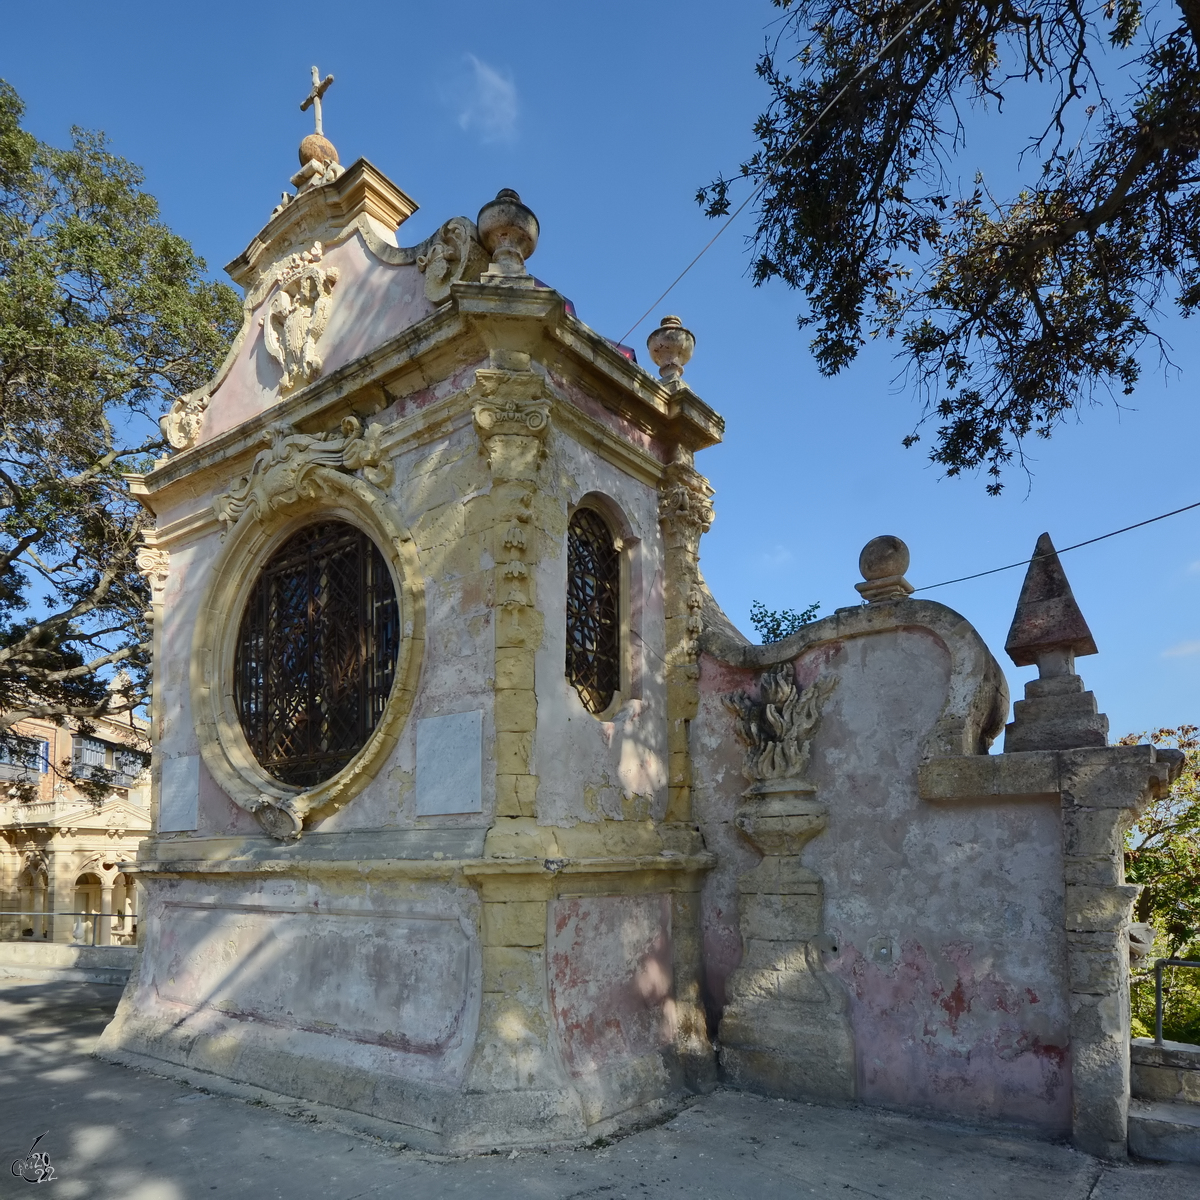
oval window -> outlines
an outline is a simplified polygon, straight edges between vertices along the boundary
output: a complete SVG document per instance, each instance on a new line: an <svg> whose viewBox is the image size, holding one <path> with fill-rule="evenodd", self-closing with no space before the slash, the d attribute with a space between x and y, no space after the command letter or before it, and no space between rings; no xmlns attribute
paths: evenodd
<svg viewBox="0 0 1200 1200"><path fill-rule="evenodd" d="M289 785L309 788L334 776L362 749L380 720L392 688L400 642L399 607L390 571L378 547L364 532L344 521L327 521L304 528L287 540L266 563L251 593L240 625L235 664L234 700L243 733L258 763L274 778Z"/></svg>

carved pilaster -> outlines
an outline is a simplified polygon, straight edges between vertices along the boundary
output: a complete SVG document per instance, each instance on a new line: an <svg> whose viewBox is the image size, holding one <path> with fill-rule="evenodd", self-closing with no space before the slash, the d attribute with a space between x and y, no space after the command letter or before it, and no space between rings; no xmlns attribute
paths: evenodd
<svg viewBox="0 0 1200 1200"><path fill-rule="evenodd" d="M550 422L551 403L541 376L529 370L485 368L476 372L474 421L493 479L488 515L495 575L492 589L495 636L496 818L534 818L537 781L530 762L536 721L534 662L545 622L537 604L535 572L545 520L540 519L537 479Z"/></svg>
<svg viewBox="0 0 1200 1200"><path fill-rule="evenodd" d="M660 488L659 519L663 529L666 563L664 595L665 619L665 657L667 672L668 762L669 775L667 821L686 822L691 820L691 764L688 743L688 726L698 710L698 661L702 598L699 568L699 541L714 521L711 484L687 462L680 460L668 465Z"/></svg>

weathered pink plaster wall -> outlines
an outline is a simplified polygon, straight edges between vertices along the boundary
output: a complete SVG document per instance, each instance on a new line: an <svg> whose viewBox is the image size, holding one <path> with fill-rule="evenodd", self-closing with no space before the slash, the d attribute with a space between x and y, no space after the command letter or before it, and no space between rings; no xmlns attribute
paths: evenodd
<svg viewBox="0 0 1200 1200"><path fill-rule="evenodd" d="M667 1047L674 1037L673 989L670 899L664 895L563 897L550 906L549 979L551 1005L565 1062L573 1076L583 1077Z"/></svg>
<svg viewBox="0 0 1200 1200"><path fill-rule="evenodd" d="M343 242L327 248L322 262L339 270L329 320L319 345L324 377L372 350L429 315L435 308L424 295L424 278L415 264L391 265L377 260L358 233ZM280 366L266 351L261 322L269 294L252 313L246 338L233 365L211 397L198 441L205 442L257 415L279 399Z"/></svg>
<svg viewBox="0 0 1200 1200"><path fill-rule="evenodd" d="M619 709L602 722L587 710L565 675L567 558L565 527L558 543L536 565L538 603L545 620L543 639L536 658L537 726L534 744L534 771L538 777L537 812L540 822L569 828L577 823L664 816L667 796L666 713L662 655L652 649L663 645L662 549L657 490L634 479L552 429L552 454L558 468L542 485L555 491L567 513L586 497L602 505L615 531L630 547L629 589L633 635L625 649L629 657L631 687Z"/></svg>
<svg viewBox="0 0 1200 1200"><path fill-rule="evenodd" d="M928 631L908 628L816 647L796 660L800 687L831 671L839 677L814 741L810 778L829 811L828 827L804 851L803 862L823 878L825 928L838 949L823 956L828 969L848 990L855 1041L858 1094L868 1101L1025 1122L1055 1131L1069 1128L1071 1102L1061 846L1057 806L1049 803L930 805L917 796L916 775L924 744L948 694L950 659L945 646ZM704 927L709 989L716 1004L724 1003L724 982L740 958L736 879L757 858L729 823L746 782L722 693L750 686L755 673L732 669L705 656L701 664L702 703L691 733L697 761L697 812L708 846L721 857L704 893Z"/></svg>

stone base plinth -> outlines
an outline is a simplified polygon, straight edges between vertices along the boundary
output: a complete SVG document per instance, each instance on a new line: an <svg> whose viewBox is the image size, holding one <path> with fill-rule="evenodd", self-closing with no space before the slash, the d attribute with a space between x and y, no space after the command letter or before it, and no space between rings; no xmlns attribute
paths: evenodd
<svg viewBox="0 0 1200 1200"><path fill-rule="evenodd" d="M341 1124L429 1151L461 1154L501 1148L580 1144L659 1114L716 1081L699 992L697 893L708 856L588 859L455 859L322 861L312 856L309 836L286 863L262 860L142 862L145 946L113 1020L100 1038L98 1056L233 1094L291 1097L341 1111Z"/></svg>

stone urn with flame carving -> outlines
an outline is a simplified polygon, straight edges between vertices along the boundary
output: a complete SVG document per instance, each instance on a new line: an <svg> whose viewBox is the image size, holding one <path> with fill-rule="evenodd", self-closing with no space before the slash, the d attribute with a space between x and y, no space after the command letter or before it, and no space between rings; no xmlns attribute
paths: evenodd
<svg viewBox="0 0 1200 1200"><path fill-rule="evenodd" d="M743 959L728 982L728 1002L720 1026L721 1059L727 1075L745 1087L793 1098L850 1099L855 1091L854 1049L846 994L826 970L820 953L834 944L823 932L823 890L819 876L800 862L802 849L827 826L828 812L806 774L822 707L836 684L836 677L823 677L802 690L797 687L793 663L782 663L762 674L757 697L738 692L724 698L736 718L736 734L746 748L744 772L750 781L733 822L763 859L738 880Z"/></svg>
<svg viewBox="0 0 1200 1200"><path fill-rule="evenodd" d="M725 697L726 704L738 717L738 736L747 748L744 772L750 780L734 822L743 835L765 856L799 855L804 846L826 827L827 809L816 800L816 787L805 778L811 753L811 738L819 721L822 706L836 683L834 676L819 680L802 691L797 690L794 667L786 662L762 675L758 701L741 692Z"/></svg>

